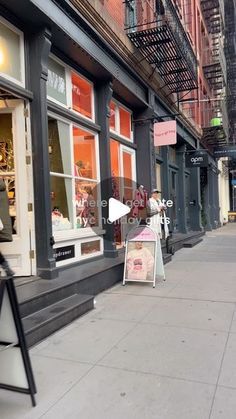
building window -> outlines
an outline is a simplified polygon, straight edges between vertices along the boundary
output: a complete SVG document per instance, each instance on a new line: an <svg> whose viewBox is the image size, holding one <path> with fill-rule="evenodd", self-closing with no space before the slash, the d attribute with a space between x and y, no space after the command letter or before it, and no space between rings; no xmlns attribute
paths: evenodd
<svg viewBox="0 0 236 419"><path fill-rule="evenodd" d="M81 255L84 256L90 255L97 252L101 251L101 244L100 240L92 240L94 241L85 242L81 243Z"/></svg>
<svg viewBox="0 0 236 419"><path fill-rule="evenodd" d="M132 141L133 141L132 122L132 113L127 109L125 107L114 101L111 101L110 108L110 130L114 132L118 135L127 140Z"/></svg>
<svg viewBox="0 0 236 419"><path fill-rule="evenodd" d="M73 73L71 74L72 86L72 104L73 110L74 110L82 115L86 116L88 118L93 119L92 100L92 84L77 74Z"/></svg>
<svg viewBox="0 0 236 419"><path fill-rule="evenodd" d="M120 135L121 135L127 138L131 139L131 116L130 112L126 111L124 108L120 107L119 109L120 123Z"/></svg>
<svg viewBox="0 0 236 419"><path fill-rule="evenodd" d="M49 57L48 68L48 76L47 89L48 96L65 105L67 105L66 79L66 72L65 67L60 64L56 61L50 58Z"/></svg>
<svg viewBox="0 0 236 419"><path fill-rule="evenodd" d="M94 112L94 88L92 83L71 69L55 57L49 57L48 71L47 92L48 98L66 107L66 108L75 112L86 118L90 119L94 121L95 117Z"/></svg>
<svg viewBox="0 0 236 419"><path fill-rule="evenodd" d="M173 147L169 147L169 158L170 162L175 163L176 163L176 149Z"/></svg>
<svg viewBox="0 0 236 419"><path fill-rule="evenodd" d="M131 29L131 31L134 30L137 23L136 20L136 11L135 0L131 0L127 2L126 3L126 23L127 27Z"/></svg>
<svg viewBox="0 0 236 419"><path fill-rule="evenodd" d="M15 28L9 23L2 18L0 18L0 75L18 84L24 85L24 40L23 33Z"/></svg>
<svg viewBox="0 0 236 419"><path fill-rule="evenodd" d="M161 171L161 164L156 163L156 188L161 191L162 190L162 186Z"/></svg>
<svg viewBox="0 0 236 419"><path fill-rule="evenodd" d="M100 210L97 204L100 198L100 192L98 188L99 176L99 172L97 135L78 126L60 120L53 116L48 116L48 122L49 144L49 158L51 178L51 193L52 223L54 231L86 229L100 225Z"/></svg>
<svg viewBox="0 0 236 419"><path fill-rule="evenodd" d="M96 203L99 201L98 190L98 183L97 156L98 153L97 148L97 143L95 135L80 128L73 126L73 145L75 186L76 208L76 228L94 227L99 225L99 207Z"/></svg>

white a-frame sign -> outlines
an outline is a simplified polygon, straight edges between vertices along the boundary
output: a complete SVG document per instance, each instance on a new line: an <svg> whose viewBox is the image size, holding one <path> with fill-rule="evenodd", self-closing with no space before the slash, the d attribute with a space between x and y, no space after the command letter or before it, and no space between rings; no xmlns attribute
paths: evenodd
<svg viewBox="0 0 236 419"><path fill-rule="evenodd" d="M18 303L14 284L12 278L4 278L0 280L0 389L10 390L31 395L32 406L36 406L35 398L36 388L31 365L22 324L20 316Z"/></svg>

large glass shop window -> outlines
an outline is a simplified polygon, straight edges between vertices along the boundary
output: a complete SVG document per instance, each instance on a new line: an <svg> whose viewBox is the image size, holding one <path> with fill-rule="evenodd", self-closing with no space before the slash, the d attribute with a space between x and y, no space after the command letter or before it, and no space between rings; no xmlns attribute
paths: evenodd
<svg viewBox="0 0 236 419"><path fill-rule="evenodd" d="M98 216L98 207L97 202L99 199L97 188L98 178L97 161L97 157L95 135L88 132L80 128L73 126L73 144L74 166L75 185L76 207L76 227L81 228L98 226L99 221Z"/></svg>
<svg viewBox="0 0 236 419"><path fill-rule="evenodd" d="M22 33L0 18L0 75L4 76L13 80L20 83L23 83L24 77L24 58L23 35Z"/></svg>
<svg viewBox="0 0 236 419"><path fill-rule="evenodd" d="M98 183L97 152L97 140L96 135L81 128L49 116L48 121L49 143L49 157L51 177L51 197L52 219L53 230L56 231L87 228L99 225L99 214L97 202L99 199L97 188Z"/></svg>

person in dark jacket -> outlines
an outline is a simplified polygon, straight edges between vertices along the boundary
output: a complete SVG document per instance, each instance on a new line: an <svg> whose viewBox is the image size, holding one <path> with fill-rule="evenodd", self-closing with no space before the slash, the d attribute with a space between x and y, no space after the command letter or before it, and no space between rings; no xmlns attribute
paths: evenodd
<svg viewBox="0 0 236 419"><path fill-rule="evenodd" d="M9 205L7 192L5 183L3 179L0 179L0 219L2 224L2 228L0 231L0 242L8 242L12 241L12 225L10 216L9 211ZM0 264L4 270L7 276L13 276L14 272L10 267L7 261L4 256L0 250Z"/></svg>

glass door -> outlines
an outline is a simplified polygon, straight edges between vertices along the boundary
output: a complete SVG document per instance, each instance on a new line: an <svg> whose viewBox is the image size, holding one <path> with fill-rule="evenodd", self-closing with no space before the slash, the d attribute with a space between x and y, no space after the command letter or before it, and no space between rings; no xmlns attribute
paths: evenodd
<svg viewBox="0 0 236 419"><path fill-rule="evenodd" d="M27 173L26 156L24 104L19 100L5 100L0 102L0 177L4 179L9 201L9 210L12 224L13 238L13 242L0 243L2 253L5 255L17 276L26 276L31 275L30 242L30 222L28 210L28 203L29 185Z"/></svg>

